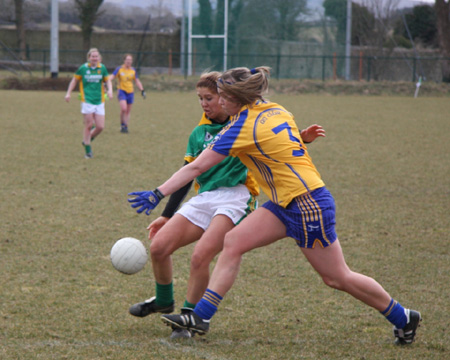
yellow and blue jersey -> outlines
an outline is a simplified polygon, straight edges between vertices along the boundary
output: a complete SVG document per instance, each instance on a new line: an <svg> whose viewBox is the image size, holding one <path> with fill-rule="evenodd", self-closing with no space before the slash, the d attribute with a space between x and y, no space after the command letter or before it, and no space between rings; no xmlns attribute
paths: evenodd
<svg viewBox="0 0 450 360"><path fill-rule="evenodd" d="M122 90L128 93L133 93L134 91L134 86L133 81L138 78L138 75L135 69L135 68L132 67L128 69L122 65L118 67L114 70L113 74L118 80L117 90Z"/></svg>
<svg viewBox="0 0 450 360"><path fill-rule="evenodd" d="M270 102L258 101L251 105L242 107L239 113L232 117L231 121L218 135L215 141L210 144L209 148L223 155L237 157L250 169L265 194L275 203L283 207L288 206L291 201L298 196L321 187L325 185L311 159L301 137L293 115L280 105Z"/></svg>
<svg viewBox="0 0 450 360"><path fill-rule="evenodd" d="M195 188L198 193L215 190L220 187L233 187L243 183L252 195L257 196L259 193L259 187L254 177L244 164L238 158L228 157L204 173L198 176L195 180ZM194 161L200 154L214 139L219 132L226 126L227 122L221 124L212 122L204 113L198 125L193 131L190 136L184 160L190 163Z"/></svg>

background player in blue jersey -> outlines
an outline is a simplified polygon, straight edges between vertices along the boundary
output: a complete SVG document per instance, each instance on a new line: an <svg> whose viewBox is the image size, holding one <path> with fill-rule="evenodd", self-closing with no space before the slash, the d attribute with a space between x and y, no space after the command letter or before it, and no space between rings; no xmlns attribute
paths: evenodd
<svg viewBox="0 0 450 360"><path fill-rule="evenodd" d="M146 94L143 86L134 67L132 67L133 59L132 54L125 54L123 64L115 69L111 76L111 80L117 78L118 82L117 86L118 92L118 98L120 107L120 111L121 133L128 133L128 127L132 105L134 102L134 89L133 80L141 93L142 97L146 99Z"/></svg>
<svg viewBox="0 0 450 360"><path fill-rule="evenodd" d="M195 161L176 172L171 178L152 192L137 192L129 194L135 198L129 199L133 207L139 207L138 211L151 211L165 195L172 193L192 179L210 168L228 156L238 157L252 171L261 187L270 200L252 213L225 235L224 245L205 293L192 313L177 315L165 315L161 318L168 324L203 334L209 330L209 323L224 296L232 286L238 274L243 254L255 248L268 245L287 236L294 238L307 259L328 286L346 292L382 313L394 326L394 333L397 344L409 344L413 342L421 317L419 312L405 308L392 298L380 284L370 277L351 271L345 261L335 230L335 206L334 201L316 169L300 136L292 115L281 106L264 100L263 95L268 88L269 69L265 66L254 69L240 68L229 70L222 75L218 82L221 106L232 118L230 125L225 128L214 142Z"/></svg>
<svg viewBox="0 0 450 360"><path fill-rule="evenodd" d="M130 307L130 313L135 316L143 317L155 312L168 313L174 310L172 263L171 255L179 248L199 240L194 249L191 260L191 267L186 298L182 308L183 313L190 313L206 290L209 279L209 266L214 257L222 250L224 235L256 207L255 197L259 192L259 188L255 180L238 158L228 157L213 168L196 178L195 185L198 195L187 201L177 213L176 211L191 187L192 181L171 196L161 216L152 222L148 228L151 242L150 251L156 288L156 296ZM216 83L221 74L217 72L211 72L202 75L196 86L198 98L204 112L199 124L195 127L190 136L185 157L185 165L195 160L229 121L229 117L220 106ZM326 136L323 128L318 125L313 125L302 132L303 141L312 142L319 136ZM171 338L191 337L191 332L186 329L174 328Z"/></svg>

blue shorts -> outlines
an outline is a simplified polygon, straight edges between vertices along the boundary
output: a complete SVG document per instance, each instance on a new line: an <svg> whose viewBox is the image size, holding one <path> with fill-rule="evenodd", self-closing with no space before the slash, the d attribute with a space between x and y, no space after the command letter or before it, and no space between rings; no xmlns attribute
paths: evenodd
<svg viewBox="0 0 450 360"><path fill-rule="evenodd" d="M118 93L118 99L119 101L124 100L128 103L126 104L133 104L134 100L134 93L128 93L122 90L119 90Z"/></svg>
<svg viewBox="0 0 450 360"><path fill-rule="evenodd" d="M282 223L286 226L286 235L295 239L299 247L304 248L314 248L317 242L322 247L326 247L333 243L337 238L335 230L335 202L330 192L324 187L312 191L294 198L288 206L284 208L270 201L267 202L261 206L270 211L279 218Z"/></svg>

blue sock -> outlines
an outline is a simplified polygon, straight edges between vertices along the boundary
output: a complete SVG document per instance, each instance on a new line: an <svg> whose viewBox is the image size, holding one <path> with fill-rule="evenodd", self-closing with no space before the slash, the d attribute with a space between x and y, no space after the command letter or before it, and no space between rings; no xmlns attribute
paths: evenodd
<svg viewBox="0 0 450 360"><path fill-rule="evenodd" d="M401 304L400 304L396 301L392 299L388 306L385 310L381 312L387 319L389 321L398 329L401 329L405 327L407 323L407 317L405 313L405 310Z"/></svg>
<svg viewBox="0 0 450 360"><path fill-rule="evenodd" d="M204 295L200 301L196 304L194 311L198 316L205 320L208 320L212 318L216 312L220 303L223 298L215 292L209 289L207 289Z"/></svg>

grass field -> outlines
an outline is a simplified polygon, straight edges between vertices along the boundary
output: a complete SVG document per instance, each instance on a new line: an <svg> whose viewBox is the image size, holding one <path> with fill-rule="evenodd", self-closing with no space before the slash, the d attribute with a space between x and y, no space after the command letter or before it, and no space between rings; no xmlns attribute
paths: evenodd
<svg viewBox="0 0 450 360"><path fill-rule="evenodd" d="M0 280L0 359L6 359L401 359L447 359L450 352L450 334L448 329L450 254L450 103L447 98L357 97L272 95L271 99L279 102L294 113L300 129L312 123L323 124L328 136L308 146L314 161L337 203L337 230L350 268L376 278L402 305L421 311L424 320L413 346L402 348L394 347L391 326L380 314L345 294L326 287L302 256L292 239L285 239L265 248L255 250L245 256L239 278L223 302L207 336L184 341L169 341L170 329L163 325L158 316L138 320L127 313L129 305L153 295L154 284L149 265L140 273L130 276L122 275L111 267L109 252L115 241L126 235L147 241L146 225L160 214L162 206L149 217L136 214L127 203L127 192L153 189L181 166L188 135L202 114L194 93L150 92L144 102L139 96L134 107L128 135L119 133L118 106L116 100L107 102L107 122L105 131L93 144L94 158L86 161L81 144L82 119L75 96L70 104L64 103L64 92L0 91L0 181L1 185ZM177 252L174 257L176 304L181 305L185 295L191 246Z"/></svg>

